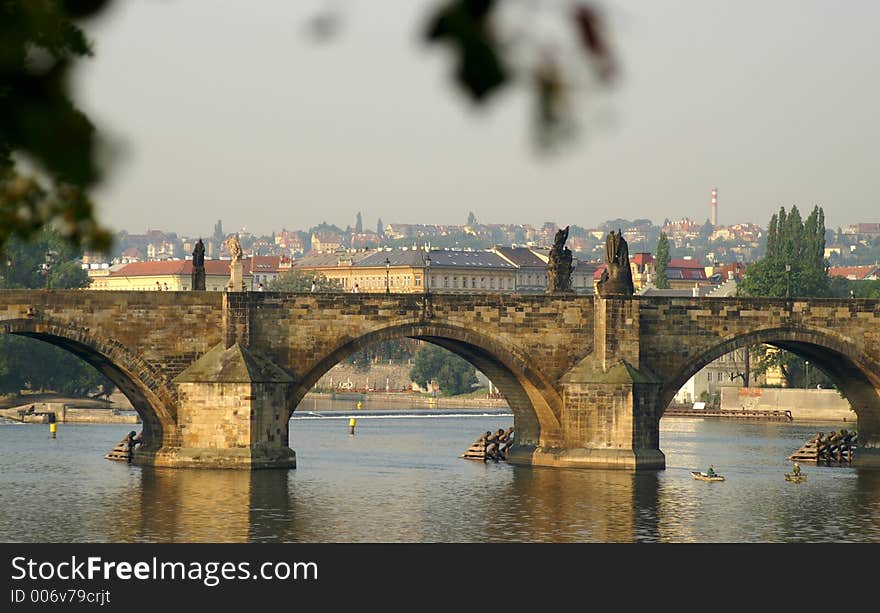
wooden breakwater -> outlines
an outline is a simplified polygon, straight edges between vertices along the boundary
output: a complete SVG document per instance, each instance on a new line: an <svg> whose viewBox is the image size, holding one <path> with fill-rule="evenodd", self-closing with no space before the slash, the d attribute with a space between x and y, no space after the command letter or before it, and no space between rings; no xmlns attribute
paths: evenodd
<svg viewBox="0 0 880 613"><path fill-rule="evenodd" d="M698 409L683 407L669 407L663 412L663 417L690 417L747 419L758 420L777 421L784 422L793 420L791 412L787 410L740 409Z"/></svg>
<svg viewBox="0 0 880 613"><path fill-rule="evenodd" d="M838 432L832 432L828 433L820 432L815 435L789 457L788 460L802 463L813 463L819 465L851 465L857 448L857 432L843 429Z"/></svg>
<svg viewBox="0 0 880 613"><path fill-rule="evenodd" d="M514 428L512 427L507 430L499 430L494 433L488 431L477 439L471 445L460 457L466 459L484 461L492 461L507 460L507 453L510 447L513 443L514 432Z"/></svg>

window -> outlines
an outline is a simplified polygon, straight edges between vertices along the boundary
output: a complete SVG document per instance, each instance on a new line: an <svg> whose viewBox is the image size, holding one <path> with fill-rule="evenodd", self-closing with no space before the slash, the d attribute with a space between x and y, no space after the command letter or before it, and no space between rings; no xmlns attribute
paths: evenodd
<svg viewBox="0 0 880 613"><path fill-rule="evenodd" d="M710 371L708 372L707 373L707 379L710 383L712 380L712 372Z"/></svg>

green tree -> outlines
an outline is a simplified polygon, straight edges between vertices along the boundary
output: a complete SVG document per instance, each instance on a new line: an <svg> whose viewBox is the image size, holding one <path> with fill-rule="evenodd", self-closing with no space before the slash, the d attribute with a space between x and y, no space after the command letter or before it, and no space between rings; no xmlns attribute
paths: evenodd
<svg viewBox="0 0 880 613"><path fill-rule="evenodd" d="M655 286L662 289L666 289L670 288L667 276L667 269L670 258L669 245L667 235L662 231L657 243L655 263Z"/></svg>
<svg viewBox="0 0 880 613"><path fill-rule="evenodd" d="M788 213L783 206L778 213L773 215L768 225L765 256L747 268L745 278L738 292L743 295L770 297L830 297L831 292L826 263L824 259L825 239L824 213L820 207L816 206L806 220L802 220L798 208L794 205Z"/></svg>
<svg viewBox="0 0 880 613"><path fill-rule="evenodd" d="M426 343L419 348L415 355L410 373L411 380L424 387L432 380L437 382L443 395L448 396L468 393L477 382L474 366L462 358L436 345Z"/></svg>
<svg viewBox="0 0 880 613"><path fill-rule="evenodd" d="M23 390L49 390L64 394L83 396L114 389L113 384L89 364L65 350L39 340L9 334L0 336L0 394L16 394Z"/></svg>
<svg viewBox="0 0 880 613"><path fill-rule="evenodd" d="M339 291L339 287L332 281L320 273L298 270L290 270L281 274L270 282L267 288L268 291L287 292L311 292L313 281L315 285L315 291L325 292L332 291Z"/></svg>
<svg viewBox="0 0 880 613"><path fill-rule="evenodd" d="M786 297L832 297L832 284L827 274L827 264L824 259L825 239L824 213L821 207L815 206L807 219L803 220L797 207L793 205L789 212L783 207L771 217L768 227L765 256L748 267L738 293L745 295L781 298ZM752 348L753 370L756 374L761 374L773 367L778 368L790 387L802 387L807 369L804 359L790 352L771 350L765 345L758 345ZM829 383L827 378L815 366L812 370L811 381Z"/></svg>
<svg viewBox="0 0 880 613"><path fill-rule="evenodd" d="M86 395L101 390L111 390L115 386L93 367L69 352L42 341L14 335L0 335L0 393L17 393L23 389L38 390L51 390L65 394ZM46 272L52 289L74 289L88 286L89 279L79 262L82 253L57 232L44 228L29 241L13 238L7 243L3 260L6 274L5 288L41 288L46 286ZM54 253L52 264L46 269L46 252Z"/></svg>
<svg viewBox="0 0 880 613"><path fill-rule="evenodd" d="M361 370L368 370L373 364L382 363L403 362L413 358L417 349L417 341L412 339L395 339L374 344L359 351L346 358L345 362L352 365Z"/></svg>
<svg viewBox="0 0 880 613"><path fill-rule="evenodd" d="M847 279L843 277L830 277L830 283L832 296L840 298L880 299L880 280L876 280L856 281Z"/></svg>
<svg viewBox="0 0 880 613"><path fill-rule="evenodd" d="M699 234L700 239L704 242L708 242L710 238L714 232L714 227L710 220L707 218L705 222L701 227Z"/></svg>
<svg viewBox="0 0 880 613"><path fill-rule="evenodd" d="M45 228L27 241L17 238L11 238L6 245L2 258L5 264L5 288L18 288L33 289L46 287L47 283L53 289L75 289L87 287L89 283L88 275L81 265L82 251L67 241L56 231ZM47 256L50 252L51 261L47 267Z"/></svg>

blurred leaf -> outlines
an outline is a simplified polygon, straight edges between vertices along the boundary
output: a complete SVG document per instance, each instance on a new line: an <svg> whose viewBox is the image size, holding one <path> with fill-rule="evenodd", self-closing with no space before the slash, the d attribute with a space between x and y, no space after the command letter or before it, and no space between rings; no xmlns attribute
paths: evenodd
<svg viewBox="0 0 880 613"><path fill-rule="evenodd" d="M94 16L109 5L112 0L3 0L0 4L0 221L0 248L13 236L28 238L44 225L56 225L65 240L97 250L109 249L111 234L96 222L93 206L86 193L101 180L102 173L96 159L97 139L95 126L75 105L69 95L68 77L77 59L92 55L91 47L84 34L72 20ZM19 176L15 166L15 156L21 156L34 163L51 184L50 188L39 185L36 179Z"/></svg>
<svg viewBox="0 0 880 613"><path fill-rule="evenodd" d="M425 39L429 42L447 42L458 52L455 74L456 81L472 99L480 103L490 94L497 90L509 80L509 73L502 60L488 24L491 13L496 4L494 0L453 0L439 9L429 20L425 33Z"/></svg>

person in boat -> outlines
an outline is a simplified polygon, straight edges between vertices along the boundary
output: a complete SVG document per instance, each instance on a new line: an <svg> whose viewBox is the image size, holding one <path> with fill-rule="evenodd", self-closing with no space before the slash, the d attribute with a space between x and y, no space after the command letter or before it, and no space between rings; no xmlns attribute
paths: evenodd
<svg viewBox="0 0 880 613"><path fill-rule="evenodd" d="M801 470L799 464L796 462L794 462L793 469L793 475L797 477L798 476L800 475Z"/></svg>
<svg viewBox="0 0 880 613"><path fill-rule="evenodd" d="M710 465L707 470L706 472L706 476L711 477L715 477L716 475L713 465Z"/></svg>

